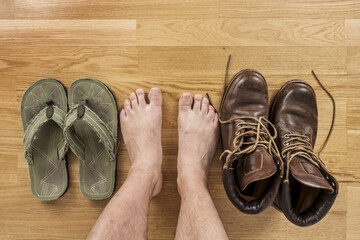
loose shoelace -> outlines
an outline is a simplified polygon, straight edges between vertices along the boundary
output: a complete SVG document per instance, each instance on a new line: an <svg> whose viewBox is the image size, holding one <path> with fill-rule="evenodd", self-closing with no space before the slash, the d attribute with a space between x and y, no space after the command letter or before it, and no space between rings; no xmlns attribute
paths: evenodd
<svg viewBox="0 0 360 240"><path fill-rule="evenodd" d="M306 159L319 168L321 167L319 166L325 167L324 163L314 152L311 145L310 138L304 135L287 133L289 134L284 134L284 138L289 139L283 142L284 146L285 146L281 153L282 158L285 159L286 163L286 174L284 182L286 182L285 183L289 181L289 167L291 162L296 156L300 156Z"/></svg>
<svg viewBox="0 0 360 240"><path fill-rule="evenodd" d="M222 124L226 124L231 123L237 120L239 121L233 142L233 151L226 150L221 154L220 159L222 159L226 153L227 154L224 166L225 169L229 168L229 167L233 161L232 156L235 155L248 154L256 150L257 146L261 146L268 150L271 155L277 157L279 161L281 173L281 178L283 175L283 163L281 160L279 151L274 140L278 136L274 125L270 121L263 117L257 118L249 116L245 117L235 117L225 121L221 120L218 121ZM271 135L268 129L264 124L268 124L273 130L275 135ZM244 140L250 138L255 136L255 140Z"/></svg>
<svg viewBox="0 0 360 240"><path fill-rule="evenodd" d="M286 162L286 174L284 182L289 182L289 167L291 162L296 156L300 156L305 158L314 165L319 168L326 168L325 162L321 159L320 155L323 150L328 142L333 130L334 125L335 121L335 116L336 108L335 101L333 97L327 89L325 88L316 75L314 71L311 71L314 77L322 88L330 98L332 102L333 107L333 111L332 122L328 134L317 155L315 154L310 141L310 138L304 135L297 134L293 134L289 133L283 136L289 140L284 141L284 148L281 155Z"/></svg>
<svg viewBox="0 0 360 240"><path fill-rule="evenodd" d="M335 100L330 92L325 87L318 78L314 71L312 69L312 74L321 87L332 101L333 109L332 122L328 134L317 155L314 152L308 136L296 134L285 134L284 137L289 139L284 142L285 146L280 156L275 140L277 136L277 132L274 125L264 117L257 119L253 117L236 117L223 121L220 115L219 122L222 124L230 123L236 120L242 121L237 125L238 129L235 131L236 136L233 141L234 151L226 150L221 154L220 159L226 154L228 154L223 168L227 169L233 161L231 158L233 155L248 154L254 151L259 146L265 147L271 155L277 157L280 161L281 169L280 177L283 177L284 165L282 158L286 160L286 176L284 181L285 183L289 181L290 162L297 156L301 156L307 159L317 167L321 167L326 168L326 165L320 156L321 153L326 146L329 140L334 128L336 113L336 105ZM231 55L229 56L226 68L224 91L225 94L227 87L228 72L230 67ZM244 142L244 137L252 137L257 136L255 141ZM264 124L267 123L273 129L274 135L272 136ZM210 100L210 96L206 93L210 103L213 106L212 102ZM252 120L256 123L243 121L245 120ZM244 148L244 146L248 145L250 146Z"/></svg>
<svg viewBox="0 0 360 240"><path fill-rule="evenodd" d="M275 127L270 121L263 117L257 118L249 116L241 117L235 117L228 120L222 120L220 115L219 120L220 124L225 124L230 123L236 120L241 120L237 125L237 129L235 133L236 136L233 141L233 151L226 150L221 154L220 159L222 159L226 153L227 154L224 166L225 169L229 168L233 161L231 157L234 155L248 154L256 150L257 146L261 146L268 150L271 155L278 158L278 164L281 164L280 168L281 172L280 174L281 178L283 177L284 165L280 154L276 144L275 140L277 136L277 132ZM231 59L231 55L229 55L225 75L224 88L223 95L225 94L227 87L228 73L230 66ZM266 123L273 129L274 135L272 136L269 131L265 125ZM256 137L255 141L244 141L245 137ZM206 94L208 98L211 105L212 105L209 94Z"/></svg>

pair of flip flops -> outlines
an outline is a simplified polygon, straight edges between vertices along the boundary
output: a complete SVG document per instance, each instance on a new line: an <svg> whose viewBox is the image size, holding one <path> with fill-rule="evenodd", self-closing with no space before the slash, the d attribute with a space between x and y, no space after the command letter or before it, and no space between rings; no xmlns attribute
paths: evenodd
<svg viewBox="0 0 360 240"><path fill-rule="evenodd" d="M68 97L65 88L59 81L52 79L42 79L34 83L24 94L21 105L21 117L23 121L25 157L28 160L31 189L34 196L39 199L47 201L56 199L64 194L68 186L68 176L66 164L66 154L69 147L78 158L79 162L80 191L85 197L96 200L105 199L112 195L115 183L115 179L117 144L118 114L116 102L110 90L104 84L97 80L88 78L83 78L72 83L68 91Z"/></svg>

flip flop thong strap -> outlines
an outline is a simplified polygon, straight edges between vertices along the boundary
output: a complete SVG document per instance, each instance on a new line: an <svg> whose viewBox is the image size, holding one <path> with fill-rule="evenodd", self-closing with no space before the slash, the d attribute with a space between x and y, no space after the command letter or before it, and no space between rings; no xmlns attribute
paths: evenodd
<svg viewBox="0 0 360 240"><path fill-rule="evenodd" d="M36 138L36 136L39 131L44 124L51 120L53 121L62 129L64 128L65 120L66 113L56 105L49 105L40 111L31 121L25 131L23 140L25 151L25 157L29 164L33 164L32 144ZM67 151L68 146L65 138L58 146L58 156L61 160L65 159L65 155Z"/></svg>
<svg viewBox="0 0 360 240"><path fill-rule="evenodd" d="M105 146L106 151L110 157L110 161L114 161L116 158L116 139L113 134L104 122L100 118L95 112L85 105L81 104L77 104L71 108L66 117L65 123L64 134L71 149L77 157L81 160L85 160L85 146L81 139L77 136L72 127L77 120L81 120L85 122L96 133L99 138L100 142Z"/></svg>

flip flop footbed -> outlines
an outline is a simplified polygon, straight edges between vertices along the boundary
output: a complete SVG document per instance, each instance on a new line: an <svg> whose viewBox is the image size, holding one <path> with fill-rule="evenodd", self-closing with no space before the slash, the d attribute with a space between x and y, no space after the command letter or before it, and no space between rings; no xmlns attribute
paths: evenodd
<svg viewBox="0 0 360 240"><path fill-rule="evenodd" d="M30 154L32 159L29 161L29 170L31 189L34 196L41 200L53 200L58 198L66 191L68 184L68 180L66 164L64 157L64 146L65 140L62 128L54 121L50 119L45 120L39 116L49 105L53 105L57 107L59 111L65 115L67 111L67 98L64 86L56 80L52 79L43 79L34 83L25 93L22 99L21 108L21 115L24 132L34 131L34 135L29 134L33 139L24 139L24 141L30 141L30 147L28 155Z"/></svg>
<svg viewBox="0 0 360 240"><path fill-rule="evenodd" d="M97 200L106 198L112 195L115 183L115 176L116 160L111 160L103 142L99 138L98 134L90 125L89 120L85 121L80 118L73 123L72 129L73 133L80 141L84 147L84 160L79 156L79 164L80 188L83 195L88 198ZM91 119L93 125L105 125L111 135L105 136L116 143L117 130L118 124L118 119L117 106L114 97L108 88L102 83L94 79L85 78L77 80L70 86L69 93L69 102L70 108L83 104L94 112L98 117ZM111 153L116 155L116 144Z"/></svg>

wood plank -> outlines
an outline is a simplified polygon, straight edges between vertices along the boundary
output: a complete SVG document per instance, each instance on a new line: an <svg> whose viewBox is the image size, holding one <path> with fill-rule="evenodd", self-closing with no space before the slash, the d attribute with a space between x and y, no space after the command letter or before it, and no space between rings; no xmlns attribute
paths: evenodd
<svg viewBox="0 0 360 240"><path fill-rule="evenodd" d="M0 3L0 19L13 19L14 17L14 4L13 0L2 0Z"/></svg>
<svg viewBox="0 0 360 240"><path fill-rule="evenodd" d="M49 20L0 20L0 47L7 47L38 46L121 46L134 46L136 43L136 20Z"/></svg>
<svg viewBox="0 0 360 240"><path fill-rule="evenodd" d="M343 173L349 180L348 182L356 183L360 183L360 170L357 166L358 164L355 159L357 159L358 154L360 154L359 146L360 132L359 130L348 130L348 152L346 156L339 156L337 162L336 166L338 167L342 166L344 169ZM338 163L339 159L341 159L341 164ZM347 169L344 167L347 166Z"/></svg>
<svg viewBox="0 0 360 240"><path fill-rule="evenodd" d="M231 0L220 0L220 17L241 18L267 18L271 17L278 18L332 18L340 19L351 18L360 18L359 12L360 8L360 1L344 0L315 0L311 1L307 0L290 1L282 0L271 0L267 1L259 0L243 0L239 1Z"/></svg>
<svg viewBox="0 0 360 240"><path fill-rule="evenodd" d="M347 119L347 129L350 130L360 130L360 127L358 123L359 119L360 109L360 98L357 96L352 96L354 97L349 97L347 107L348 116Z"/></svg>
<svg viewBox="0 0 360 240"><path fill-rule="evenodd" d="M358 184L356 185L351 185L347 187L348 201L347 208L347 212L346 223L347 221L346 234L347 232L346 239L349 240L356 240L358 239L360 235L359 218L360 210L358 207L360 204L360 185Z"/></svg>
<svg viewBox="0 0 360 240"><path fill-rule="evenodd" d="M231 76L241 69L249 68L256 69L265 75L272 74L301 74L310 73L312 69L315 69L323 74L345 74L346 54L346 48L342 47L139 47L139 63L140 71L149 75L166 76L170 82L174 76L180 76L188 78L202 76L206 82L206 77L210 76L217 77L221 83L224 76L227 59L229 54L232 54L232 60L229 75Z"/></svg>
<svg viewBox="0 0 360 240"><path fill-rule="evenodd" d="M322 19L251 19L225 19L217 18L206 20L150 20L142 20L138 21L137 36L137 44L141 46L244 46L242 45L251 46L340 46L344 45L344 20Z"/></svg>
<svg viewBox="0 0 360 240"><path fill-rule="evenodd" d="M360 47L356 47L352 46L347 48L347 72L350 74L359 74L360 72Z"/></svg>
<svg viewBox="0 0 360 240"><path fill-rule="evenodd" d="M122 80L126 79L125 75L136 73L138 69L138 51L137 47L19 47L17 48L0 48L0 72L3 80L0 84L5 86L10 89L18 80L17 87L18 91L17 100L20 101L23 93L32 83L39 79L51 77L59 80L67 86L72 82L78 78L85 77L94 77L111 84L112 81ZM113 84L115 88L117 84Z"/></svg>
<svg viewBox="0 0 360 240"><path fill-rule="evenodd" d="M348 84L349 86L353 86L353 90L348 90L346 93L347 99L346 97L347 103L347 129L350 130L360 130L359 118L360 110L360 100L359 91L360 85L358 84L359 82L360 74L350 74L352 75L348 75ZM348 65L349 67L349 62Z"/></svg>
<svg viewBox="0 0 360 240"><path fill-rule="evenodd" d="M92 1L52 0L51 2L47 0L37 0L35 5L32 0L14 0L16 18L39 19L165 19L169 18L178 19L183 19L202 18L208 18L217 17L218 13L218 0L175 0L171 1L161 0L151 0L147 1L139 0L132 1L122 0Z"/></svg>
<svg viewBox="0 0 360 240"><path fill-rule="evenodd" d="M350 46L360 46L360 19L346 19L345 22L345 32L346 44Z"/></svg>
<svg viewBox="0 0 360 240"><path fill-rule="evenodd" d="M0 102L0 106L4 103L12 103L16 101L17 97L16 98L17 83L15 79L14 80L12 76L8 76L6 73L5 75L3 69L9 66L7 61L3 61L0 56L0 73L4 74L1 74L0 85L0 97L1 95Z"/></svg>

